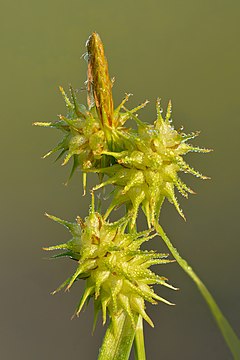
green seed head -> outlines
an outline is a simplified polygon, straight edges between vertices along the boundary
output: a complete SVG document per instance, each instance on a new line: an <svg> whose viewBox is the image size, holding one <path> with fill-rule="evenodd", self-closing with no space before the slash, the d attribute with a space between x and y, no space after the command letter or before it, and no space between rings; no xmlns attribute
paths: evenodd
<svg viewBox="0 0 240 360"><path fill-rule="evenodd" d="M108 66L101 40L97 33L93 33L89 38L87 42L88 75L87 84L87 100L88 106L79 103L76 92L70 85L70 90L71 98L66 94L62 87L60 87L67 109L67 115L59 115L59 120L55 122L36 122L34 125L59 129L64 135L63 139L50 151L43 158L59 151L58 159L65 156L62 165L67 164L72 157L73 159L73 165L70 177L77 168L84 169L101 168L116 162L113 157L102 154L107 151L120 151L131 148L132 144L129 140L128 133L130 129L124 127L125 122L131 117L133 113L145 106L146 102L134 109L130 112L125 110L124 106L130 95L126 96L118 107L114 111L112 96L112 82L109 77Z"/></svg>
<svg viewBox="0 0 240 360"><path fill-rule="evenodd" d="M49 215L50 218L62 224L68 228L72 235L72 239L66 243L44 249L47 250L56 250L61 249L65 251L55 257L67 256L77 261L76 272L66 280L54 293L65 287L69 290L73 284L81 279L85 282L85 290L82 296L76 311L76 315L78 315L86 302L91 298L93 298L96 316L101 309L104 324L108 314L113 321L121 312L125 312L131 319L133 326L135 326L134 317L137 314L141 314L144 319L153 327L153 323L145 311L145 300L155 305L159 300L171 305L171 303L158 295L153 290L152 285L159 284L174 289L176 289L167 283L167 279L156 274L149 269L153 264L164 264L172 261L166 259L168 255L140 249L141 244L156 236L149 231L138 233L126 233L126 227L129 221L126 217L115 223L108 223L99 213L92 210L87 218L83 222L79 217L75 223L70 223Z"/></svg>
<svg viewBox="0 0 240 360"><path fill-rule="evenodd" d="M202 179L208 178L192 168L184 161L183 156L190 152L200 152L205 153L211 151L188 144L187 140L191 139L197 136L198 132L187 135L174 129L171 123L171 102L169 102L165 119L162 116L162 111L160 107L160 102L158 99L157 104L157 119L153 126L142 122L137 118L133 117L137 122L138 128L137 133L131 132L128 134L132 144L134 144L134 149L130 149L122 152L105 152L105 154L113 156L119 164L98 171L107 175L108 179L99 185L95 186L94 190L109 184L113 184L117 187L113 194L113 200L109 211L120 204L127 203L131 204L133 213L132 222L132 226L135 224L139 206L141 206L147 217L149 227L154 225L159 216L161 205L166 197L173 205L184 219L184 215L178 203L175 193L175 186L183 196L188 197L188 193L195 193L179 178L179 172L183 172L192 174Z"/></svg>

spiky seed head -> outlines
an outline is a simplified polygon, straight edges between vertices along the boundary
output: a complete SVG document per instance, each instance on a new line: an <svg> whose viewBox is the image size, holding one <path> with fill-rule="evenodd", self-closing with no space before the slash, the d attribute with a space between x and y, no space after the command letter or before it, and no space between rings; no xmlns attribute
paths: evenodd
<svg viewBox="0 0 240 360"><path fill-rule="evenodd" d="M87 42L88 73L87 86L88 93L87 97L88 107L78 102L76 91L70 85L70 90L71 98L67 95L62 87L60 87L67 109L67 115L59 115L59 120L55 122L35 122L34 125L59 129L64 133L63 139L50 151L43 157L45 158L54 153L59 151L58 159L64 156L63 165L67 164L72 157L73 159L73 165L70 178L77 168L83 169L100 168L109 165L114 161L113 157L103 155L103 152L110 151L121 151L132 146L128 136L129 129L123 127L126 121L132 116L130 112L124 110L124 105L129 97L128 93L119 106L114 111L112 96L112 83L109 77L107 60L105 56L102 42L98 34L94 32L89 38ZM131 111L132 113L145 106L146 102Z"/></svg>
<svg viewBox="0 0 240 360"><path fill-rule="evenodd" d="M165 119L162 116L162 111L160 107L160 102L158 99L157 104L157 119L153 125L146 124L137 119L133 116L137 123L138 128L136 133L129 133L135 148L120 152L105 152L115 158L119 164L100 170L107 175L108 179L94 188L94 190L109 184L114 184L116 187L110 209L123 203L130 202L132 205L133 218L132 216L132 227L136 220L139 206L141 206L148 219L149 227L153 225L158 218L163 201L166 197L173 204L181 216L185 218L175 194L175 187L183 196L188 197L188 193L194 193L179 177L180 172L190 173L202 179L208 178L192 168L184 161L183 156L190 152L199 152L206 153L212 150L204 149L188 144L186 140L196 137L199 133L194 133L187 135L175 130L171 122L171 116L172 106L169 102Z"/></svg>
<svg viewBox="0 0 240 360"><path fill-rule="evenodd" d="M145 301L155 304L158 300L171 305L171 303L158 295L153 290L152 285L159 284L174 289L176 289L167 283L167 279L156 274L149 269L153 264L164 264L172 261L167 259L168 254L157 253L153 251L144 251L140 249L141 244L156 236L149 231L138 233L126 233L127 219L112 223L107 222L99 213L92 210L89 216L83 221L78 219L76 223L69 223L53 216L48 216L52 219L62 224L67 227L72 235L72 239L66 243L46 248L44 250L64 250L63 253L56 255L56 257L67 256L77 261L77 265L75 273L66 280L54 293L60 290L65 286L68 291L74 283L81 279L85 282L85 290L82 296L76 311L76 315L78 315L86 302L92 297L95 305L95 311L102 310L103 322L105 324L107 313L112 320L123 311L130 317L133 326L135 326L134 319L136 314L141 314L144 319L152 326L154 325L145 310Z"/></svg>

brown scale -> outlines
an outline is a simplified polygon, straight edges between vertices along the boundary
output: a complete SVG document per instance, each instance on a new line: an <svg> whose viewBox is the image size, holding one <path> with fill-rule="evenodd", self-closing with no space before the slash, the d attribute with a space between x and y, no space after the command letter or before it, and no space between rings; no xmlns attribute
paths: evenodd
<svg viewBox="0 0 240 360"><path fill-rule="evenodd" d="M112 88L112 83L109 76L107 59L106 59L102 42L98 34L94 32L89 38L87 42L88 62L88 104L90 108L94 100L99 117L103 125L107 125L111 127L113 123L113 115L114 107L113 109Z"/></svg>

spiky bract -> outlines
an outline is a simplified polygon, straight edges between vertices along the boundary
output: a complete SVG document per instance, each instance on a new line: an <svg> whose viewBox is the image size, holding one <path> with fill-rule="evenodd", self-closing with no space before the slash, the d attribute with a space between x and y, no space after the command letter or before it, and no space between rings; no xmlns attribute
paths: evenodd
<svg viewBox="0 0 240 360"><path fill-rule="evenodd" d="M97 212L91 211L89 216L83 222L79 217L75 223L69 223L53 216L47 215L52 219L66 226L72 234L72 239L66 243L44 249L47 250L53 250L64 249L64 252L54 257L67 256L77 261L77 268L74 274L65 281L55 292L61 290L64 286L68 290L78 279L84 279L86 284L84 293L76 310L78 316L84 304L91 298L94 298L95 312L95 316L102 308L103 323L106 322L107 312L114 323L114 321L117 315L123 311L131 318L132 325L135 326L134 318L136 314L141 314L144 319L153 327L153 323L145 311L145 301L155 304L159 300L171 305L171 303L155 293L152 287L153 284L159 284L174 289L176 289L166 282L167 279L152 272L149 267L155 264L164 264L172 261L167 259L168 254L159 253L140 249L141 244L156 236L149 231L137 233L126 233L126 227L128 223L128 217L114 223L109 223Z"/></svg>

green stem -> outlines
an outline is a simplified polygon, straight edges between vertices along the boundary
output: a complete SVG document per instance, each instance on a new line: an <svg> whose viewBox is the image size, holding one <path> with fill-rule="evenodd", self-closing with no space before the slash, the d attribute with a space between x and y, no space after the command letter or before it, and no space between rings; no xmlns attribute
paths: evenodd
<svg viewBox="0 0 240 360"><path fill-rule="evenodd" d="M146 360L145 350L144 339L143 324L143 320L141 315L139 315L137 320L136 327L134 342L134 349L135 359L138 360ZM135 223L133 228L132 229L129 223L129 232L132 233L137 231L137 224ZM126 213L128 213L129 209L129 208L126 204Z"/></svg>
<svg viewBox="0 0 240 360"><path fill-rule="evenodd" d="M222 313L220 309L211 294L203 283L193 270L188 264L187 261L182 258L175 247L174 247L162 228L157 222L155 225L156 230L163 240L174 257L178 263L186 273L190 276L197 286L202 295L207 303L218 326L235 360L240 360L240 341L229 323Z"/></svg>
<svg viewBox="0 0 240 360"><path fill-rule="evenodd" d="M146 360L145 349L144 341L143 324L143 320L141 315L139 315L136 328L134 343L135 356L136 360Z"/></svg>
<svg viewBox="0 0 240 360"><path fill-rule="evenodd" d="M128 360L129 358L135 334L135 330L131 323L130 317L123 312L116 318L114 324L112 320L106 332L103 343L101 347L99 355L98 360Z"/></svg>

